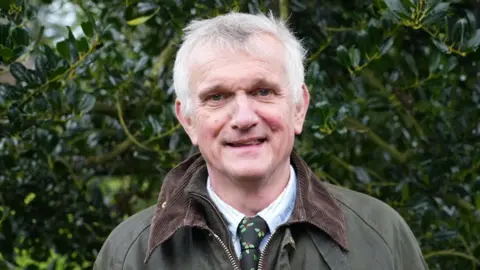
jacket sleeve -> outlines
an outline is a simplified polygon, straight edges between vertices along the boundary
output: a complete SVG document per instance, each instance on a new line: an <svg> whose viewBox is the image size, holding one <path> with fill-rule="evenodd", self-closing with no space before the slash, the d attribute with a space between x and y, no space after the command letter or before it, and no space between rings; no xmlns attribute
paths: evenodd
<svg viewBox="0 0 480 270"><path fill-rule="evenodd" d="M118 270L122 269L122 263L118 261L117 257L115 253L115 245L113 240L110 235L104 243L100 251L95 260L93 270Z"/></svg>
<svg viewBox="0 0 480 270"><path fill-rule="evenodd" d="M107 238L99 252L94 263L93 270L136 270L145 269L143 261L145 255L146 245L148 241L148 233L151 219L155 208L152 206L133 215L119 224L117 227L115 227Z"/></svg>
<svg viewBox="0 0 480 270"><path fill-rule="evenodd" d="M427 270L429 269L421 250L420 246L415 236L403 218L398 214L397 215L398 221L396 231L394 249L395 265L395 269L400 270L408 270L412 269L419 270Z"/></svg>

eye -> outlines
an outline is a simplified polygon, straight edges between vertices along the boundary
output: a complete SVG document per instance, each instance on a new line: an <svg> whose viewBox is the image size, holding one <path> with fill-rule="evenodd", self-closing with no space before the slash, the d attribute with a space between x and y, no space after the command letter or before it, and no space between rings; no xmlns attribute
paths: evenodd
<svg viewBox="0 0 480 270"><path fill-rule="evenodd" d="M262 88L258 90L255 94L256 95L263 96L267 96L271 94L272 92L272 90L264 88Z"/></svg>
<svg viewBox="0 0 480 270"><path fill-rule="evenodd" d="M216 101L220 101L223 97L223 95L219 94L215 94L213 95L212 95L208 98L211 100Z"/></svg>

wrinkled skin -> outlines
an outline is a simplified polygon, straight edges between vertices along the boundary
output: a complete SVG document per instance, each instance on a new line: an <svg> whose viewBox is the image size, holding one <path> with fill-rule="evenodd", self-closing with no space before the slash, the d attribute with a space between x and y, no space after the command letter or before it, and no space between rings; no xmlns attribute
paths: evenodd
<svg viewBox="0 0 480 270"><path fill-rule="evenodd" d="M295 135L301 133L309 100L308 91L304 84L299 90L303 92L303 101L297 104L293 104L291 91L288 86L283 57L284 51L282 44L270 36L262 36L251 42L256 42L268 49L261 55L250 55L246 53L202 48L202 58L196 60L192 66L191 88L194 105L194 112L191 116L183 114L180 109L180 102L177 100L177 116L187 132L193 144L197 144L206 161L214 190L228 202L234 205L245 196L257 201L256 208L266 207L284 188L289 178L289 156L293 147Z"/></svg>

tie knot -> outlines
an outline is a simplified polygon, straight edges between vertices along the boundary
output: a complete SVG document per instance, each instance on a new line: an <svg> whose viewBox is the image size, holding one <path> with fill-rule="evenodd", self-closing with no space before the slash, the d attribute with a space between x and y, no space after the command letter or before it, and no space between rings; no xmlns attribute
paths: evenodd
<svg viewBox="0 0 480 270"><path fill-rule="evenodd" d="M241 250L243 251L249 249L257 249L265 235L268 231L268 226L265 220L259 216L256 216L251 218L247 217L243 218L238 228L238 233L241 245Z"/></svg>

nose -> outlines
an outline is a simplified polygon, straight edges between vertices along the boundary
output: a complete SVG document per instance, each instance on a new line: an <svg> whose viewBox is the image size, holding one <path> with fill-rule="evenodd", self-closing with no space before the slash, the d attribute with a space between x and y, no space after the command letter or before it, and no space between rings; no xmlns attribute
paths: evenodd
<svg viewBox="0 0 480 270"><path fill-rule="evenodd" d="M259 121L259 118L254 109L252 102L247 96L243 95L235 96L234 108L232 113L231 122L231 128L239 130L247 130L257 125Z"/></svg>

